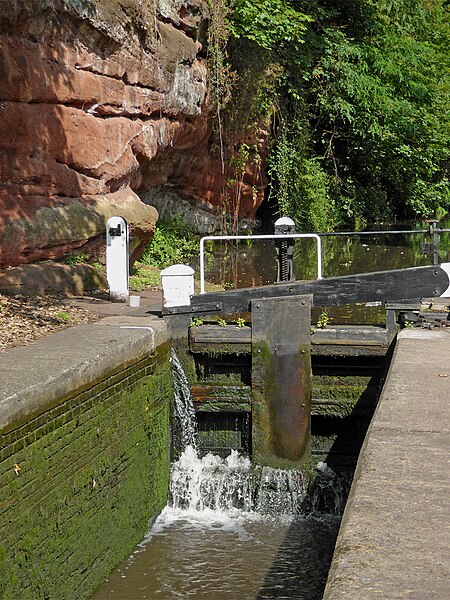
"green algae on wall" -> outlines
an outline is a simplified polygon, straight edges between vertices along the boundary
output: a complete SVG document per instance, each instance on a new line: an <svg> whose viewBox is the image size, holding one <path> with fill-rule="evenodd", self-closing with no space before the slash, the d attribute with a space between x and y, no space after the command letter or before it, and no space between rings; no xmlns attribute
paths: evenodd
<svg viewBox="0 0 450 600"><path fill-rule="evenodd" d="M0 599L5 600L73 600L87 598L109 573L143 537L150 521L166 504L170 464L170 401L172 394L171 372L166 349L160 348L158 352L117 373L106 374L104 380L55 406L39 417L3 435L0 459Z"/></svg>

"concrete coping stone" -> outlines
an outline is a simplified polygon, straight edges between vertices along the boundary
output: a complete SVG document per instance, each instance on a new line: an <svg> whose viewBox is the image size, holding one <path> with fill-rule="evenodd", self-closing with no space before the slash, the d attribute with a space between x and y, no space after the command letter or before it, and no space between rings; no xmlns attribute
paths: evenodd
<svg viewBox="0 0 450 600"><path fill-rule="evenodd" d="M7 429L16 422L27 419L27 415L39 413L42 408L74 391L98 382L104 373L111 373L142 359L168 340L167 324L163 320L153 316L142 317L122 316L113 316L102 319L97 323L72 327L43 338L25 347L13 348L2 353L0 361L0 431Z"/></svg>
<svg viewBox="0 0 450 600"><path fill-rule="evenodd" d="M448 598L450 571L448 557L450 530L446 525L450 516L450 482L448 464L448 445L450 430L450 329L430 330L406 329L400 333L383 390L361 451L339 533L323 600L365 600L406 598L443 600Z"/></svg>
<svg viewBox="0 0 450 600"><path fill-rule="evenodd" d="M444 340L448 338L448 332L444 330L440 331L436 329L434 330L418 329L413 328L409 329L404 329L398 333L397 338L398 340L405 339L410 339L433 340L437 341L440 340Z"/></svg>

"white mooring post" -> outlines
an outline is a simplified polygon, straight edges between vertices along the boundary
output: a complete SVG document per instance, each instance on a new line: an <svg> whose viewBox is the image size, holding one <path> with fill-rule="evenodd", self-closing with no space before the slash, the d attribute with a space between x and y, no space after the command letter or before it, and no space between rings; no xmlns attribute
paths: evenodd
<svg viewBox="0 0 450 600"><path fill-rule="evenodd" d="M185 306L190 305L190 299L194 292L194 269L186 265L178 264L169 267L161 271L161 275L163 294L163 307Z"/></svg>
<svg viewBox="0 0 450 600"><path fill-rule="evenodd" d="M110 293L110 300L114 302L127 302L129 294L129 235L127 222L121 217L114 216L108 220L106 228L106 269L107 277Z"/></svg>

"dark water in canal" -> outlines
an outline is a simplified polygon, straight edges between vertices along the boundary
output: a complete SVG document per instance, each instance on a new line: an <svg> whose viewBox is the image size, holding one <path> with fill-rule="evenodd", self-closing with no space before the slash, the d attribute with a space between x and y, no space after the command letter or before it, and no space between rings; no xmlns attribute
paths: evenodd
<svg viewBox="0 0 450 600"><path fill-rule="evenodd" d="M326 465L319 463L317 469L325 477L330 476L331 503L319 500L321 512L310 510L308 515L301 514L305 493L300 480L297 486L287 482L276 492L271 474L260 474L262 483L267 475L268 505L264 504L267 498L252 488L250 463L243 457L233 456L226 460L211 456L198 458L188 435L186 452L172 468L171 487L171 502L150 529L145 539L108 579L94 595L91 600L192 599L239 600L321 600L339 526L343 497L342 486L333 487L332 475ZM422 234L386 235L381 236L341 237L323 237L324 277L432 264L433 257L420 255L420 243L431 239ZM229 287L245 287L273 283L276 278L275 250L271 242L240 243L238 247L231 245L215 245L207 264L206 277L207 282L227 283ZM315 279L317 260L314 241L296 241L294 271L297 279ZM450 261L450 234L441 234L440 257L442 262ZM353 317L364 323L366 307L353 307ZM450 228L450 220L440 223L441 227ZM418 223L417 229L426 227L425 223Z"/></svg>
<svg viewBox="0 0 450 600"><path fill-rule="evenodd" d="M420 244L424 242L432 242L433 238L423 233L413 233L397 234L384 233L375 235L343 236L324 235L322 239L323 277L329 277L352 274L396 269L433 264L433 256L420 254ZM276 254L273 241L264 240L252 240L248 241L211 243L208 248L210 252L205 270L207 283L225 283L230 289L271 284L276 280ZM294 272L297 280L306 279L314 279L317 275L317 261L316 242L312 239L300 239L295 242L294 259ZM440 262L450 262L450 233L441 233L439 243ZM428 228L426 222L395 224L388 228L394 230L420 230ZM450 229L450 218L439 222L439 228Z"/></svg>

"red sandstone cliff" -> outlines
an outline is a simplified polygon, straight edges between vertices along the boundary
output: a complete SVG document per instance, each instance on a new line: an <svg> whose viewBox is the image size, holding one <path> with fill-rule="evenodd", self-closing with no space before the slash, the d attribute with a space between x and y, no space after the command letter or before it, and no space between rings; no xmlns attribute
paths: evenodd
<svg viewBox="0 0 450 600"><path fill-rule="evenodd" d="M211 157L208 149L207 68L199 36L205 34L207 15L204 0L151 0L3 0L0 18L0 268L47 258L57 258L76 248L99 250L106 220L113 214L123 215L130 224L135 256L151 237L157 217L157 211L140 200L146 193L164 185L210 210L219 207L225 186L219 159ZM250 167L234 186L236 214L252 218L262 198L261 188L255 189L255 175Z"/></svg>

